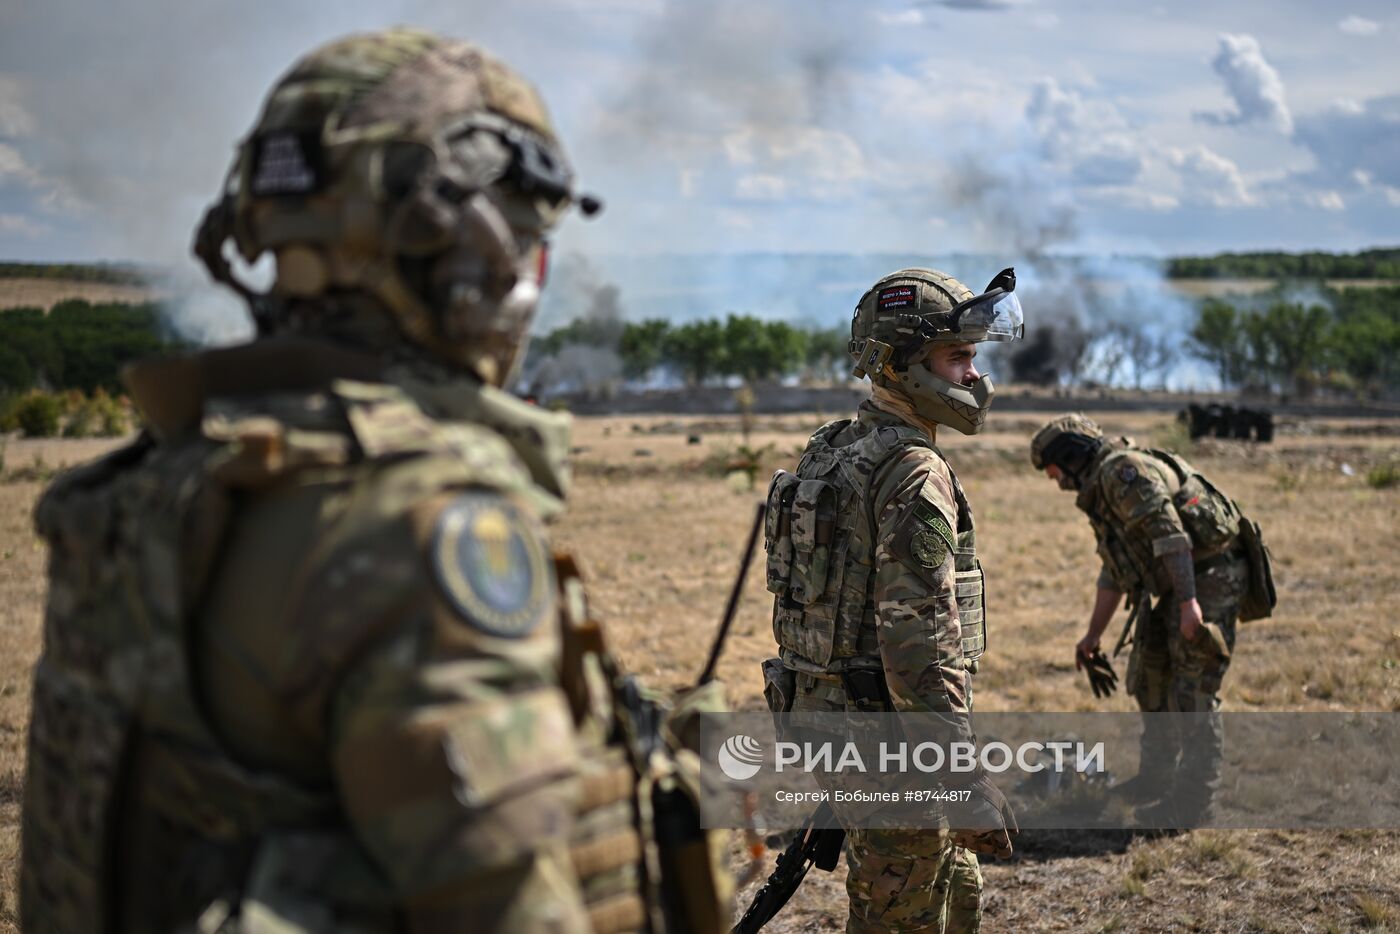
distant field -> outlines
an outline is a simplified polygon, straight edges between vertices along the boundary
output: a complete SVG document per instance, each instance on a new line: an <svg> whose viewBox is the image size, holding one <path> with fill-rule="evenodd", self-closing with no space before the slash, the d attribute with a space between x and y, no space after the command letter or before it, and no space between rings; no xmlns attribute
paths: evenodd
<svg viewBox="0 0 1400 934"><path fill-rule="evenodd" d="M1232 294L1253 294L1269 290L1279 284L1278 280L1270 278L1179 278L1168 280L1169 284L1178 291L1192 298L1223 297ZM1400 285L1400 281L1388 279L1327 279L1324 284L1333 289L1390 287Z"/></svg>
<svg viewBox="0 0 1400 934"><path fill-rule="evenodd" d="M38 307L48 310L63 300L77 299L93 302L120 302L139 303L161 297L159 292L146 286L115 284L98 282L34 278L0 279L0 311L17 307Z"/></svg>

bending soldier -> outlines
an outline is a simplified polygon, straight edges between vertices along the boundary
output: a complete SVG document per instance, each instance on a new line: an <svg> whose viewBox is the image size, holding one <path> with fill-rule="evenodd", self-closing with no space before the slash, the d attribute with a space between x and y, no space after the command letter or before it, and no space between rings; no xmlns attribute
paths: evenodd
<svg viewBox="0 0 1400 934"><path fill-rule="evenodd" d="M1182 458L1169 452L1139 449L1126 441L1107 441L1094 421L1075 413L1049 421L1031 442L1031 462L1066 490L1077 492L1076 504L1090 518L1103 564L1087 632L1075 648L1077 668L1098 652L1102 635L1127 593L1134 615L1126 687L1144 713L1214 714L1220 706L1219 691L1233 652L1241 604L1249 588L1250 563L1237 506ZM1119 788L1123 798L1140 805L1139 820L1150 827L1187 827L1204 819L1219 779L1223 737L1218 717L1161 717L1145 716L1139 775Z"/></svg>
<svg viewBox="0 0 1400 934"><path fill-rule="evenodd" d="M650 757L645 781L618 728L626 694L587 614L573 562L551 553L542 523L563 508L567 422L502 392L521 356L543 278L546 235L577 196L559 143L537 92L506 65L474 45L402 28L333 42L302 59L276 84L195 247L215 278L249 299L260 334L247 345L137 366L127 381L149 429L128 447L59 478L37 508L38 527L52 550L44 653L36 674L24 812L21 916L26 931L594 931L727 929L729 913L704 833L656 844L646 816L664 810L651 788L663 758ZM277 277L268 294L254 293L232 274L222 252L230 239L248 262L273 254Z"/></svg>
<svg viewBox="0 0 1400 934"><path fill-rule="evenodd" d="M852 418L827 423L811 437L794 474L779 470L769 491L768 586L775 594L774 629L782 657L764 665L772 707L795 712L887 711L952 713L965 731L972 700L971 679L986 643L980 571L971 509L956 476L934 443L939 424L970 435L982 429L994 389L974 364L977 341L1016 339L1022 331L1013 273L1008 269L979 297L944 272L908 268L882 278L860 299L853 317L850 347L858 374L871 377L871 395ZM985 773L964 778L979 831L861 829L837 809L847 832L849 931L976 931L980 921L981 876L974 850L1008 856L1016 826L1005 799Z"/></svg>

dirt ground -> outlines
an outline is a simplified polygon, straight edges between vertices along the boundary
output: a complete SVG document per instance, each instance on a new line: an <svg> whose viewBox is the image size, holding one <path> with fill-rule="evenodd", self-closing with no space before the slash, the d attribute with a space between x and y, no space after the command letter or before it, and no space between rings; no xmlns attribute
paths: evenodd
<svg viewBox="0 0 1400 934"><path fill-rule="evenodd" d="M1400 436L1387 424L1337 421L1285 422L1272 446L1208 440L1189 455L1261 523L1276 557L1280 604L1274 619L1245 625L1223 693L1225 710L1400 710L1400 487L1374 489L1365 478L1371 468L1400 463ZM737 419L589 418L576 424L572 505L556 536L583 557L594 606L622 659L650 685L675 687L691 682L703 665L762 486L773 468L790 465L822 415L759 418L748 446L767 449L755 491L734 467L741 438ZM1400 832L1279 832L1200 831L1174 838L1124 840L1080 834L1025 841L1012 861L985 866L987 931L1289 931L1400 930ZM964 484L976 514L989 595L989 650L976 683L979 710L1132 710L1122 694L1098 705L1072 665L1072 650L1088 616L1097 569L1091 532L1067 495L1030 469L1025 446L1041 418L993 414L988 434L939 438ZM14 877L30 670L38 651L43 598L43 549L32 533L31 512L44 475L55 467L94 456L109 442L10 442L0 491L0 764L0 929L14 930ZM719 670L737 709L761 707L759 661L773 653L768 594L754 572ZM770 929L779 932L839 931L844 925L843 865L831 876L816 871ZM1158 443L1180 439L1165 415L1104 414L1105 430Z"/></svg>

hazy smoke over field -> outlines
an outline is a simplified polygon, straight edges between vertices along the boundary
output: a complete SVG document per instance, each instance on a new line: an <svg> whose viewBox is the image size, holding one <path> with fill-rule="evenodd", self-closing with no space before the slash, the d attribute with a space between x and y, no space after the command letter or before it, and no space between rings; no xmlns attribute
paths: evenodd
<svg viewBox="0 0 1400 934"><path fill-rule="evenodd" d="M531 346L516 387L524 394L548 397L564 392L579 392L596 397L614 394L624 374L618 348L624 325L618 286L606 280L598 269L583 256L573 255L563 259L551 273L547 288L549 299L541 308L541 319L536 331L549 336L536 340Z"/></svg>
<svg viewBox="0 0 1400 934"><path fill-rule="evenodd" d="M26 152L61 209L54 222L97 229L87 248L105 258L134 260L170 269L173 318L188 335L222 342L250 333L247 317L236 301L210 285L188 252L194 224L218 192L237 140L251 127L264 92L300 53L336 35L405 21L480 40L522 69L544 89L585 186L603 193L610 207L596 224L569 219L559 238L564 250L536 330L543 334L578 317L592 322L744 313L824 327L848 320L852 303L890 264L944 264L976 291L1002 265L1017 265L1031 335L1044 330L1023 370L1064 370L1074 362L1070 338L1132 306L1133 321L1177 322L1182 309L1166 307L1155 271L1106 263L1070 266L1052 254L1073 249L1085 230L1065 178L1050 171L1047 139L1063 149L1066 92L1037 88L1039 110L999 117L999 127L966 123L942 77L896 75L879 56L889 25L855 4L661 0L587 7L563 0L508 5L440 0L351 1L337 7L259 4L220 7L164 0L124 1L96 10L73 0L10 7L0 14L0 71L26 75L4 125L28 132ZM549 377L575 385L613 382L621 375L614 348L603 341L551 349ZM1097 175L1134 170L1124 153L1102 146L1092 154ZM1085 272L1119 279L1111 294L1084 287ZM820 263L810 257L816 229L835 252ZM736 255L731 244L755 229L764 233L743 241L764 253ZM695 259L652 259L645 251L697 254ZM542 376L544 359L536 353L531 374ZM954 141L923 155L929 141Z"/></svg>

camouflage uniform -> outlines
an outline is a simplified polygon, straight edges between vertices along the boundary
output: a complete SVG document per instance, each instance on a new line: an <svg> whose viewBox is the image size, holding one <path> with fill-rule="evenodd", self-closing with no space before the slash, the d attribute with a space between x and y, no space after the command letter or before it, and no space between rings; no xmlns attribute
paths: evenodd
<svg viewBox="0 0 1400 934"><path fill-rule="evenodd" d="M791 580L814 595L805 605L780 597L773 622L785 665L797 671L793 712L872 709L848 695L841 673L862 670L882 673L890 710L965 713L971 706L971 676L983 646L981 579L971 512L953 471L925 433L867 400L854 418L827 423L812 436L794 474L780 474L769 496L781 524L784 498L790 499L792 557L787 579L770 575L770 586L788 594ZM848 833L846 849L850 903L849 931L976 930L980 915L980 877L974 853L953 845L947 830L889 830L853 828ZM828 538L830 555L825 583L812 582L803 539L816 543ZM820 502L804 510L803 480L832 481L831 518L824 520Z"/></svg>
<svg viewBox="0 0 1400 934"><path fill-rule="evenodd" d="M893 711L952 713L954 740L970 741L971 676L985 645L982 569L977 558L972 514L957 478L932 441L939 423L971 435L982 429L994 389L986 376L961 384L936 373L927 354L938 344L1017 339L1021 329L1014 274L1006 269L980 297L937 270L913 268L886 275L861 297L853 315L851 349L858 375L872 378L872 398L861 405L855 418L829 422L811 437L794 474L778 470L768 492L768 587L775 595L773 632L783 654L765 665L765 678L792 672L792 691L769 690L770 707L795 712ZM917 931L976 931L980 924L981 875L974 852L957 844L941 812L930 829L863 829L854 809L832 802L846 834L850 932ZM984 775L975 779L978 831L991 826L1007 841L1015 823L1005 800ZM964 839L979 847L985 841L974 834Z"/></svg>
<svg viewBox="0 0 1400 934"><path fill-rule="evenodd" d="M36 673L24 809L20 912L26 931L598 931L727 929L729 916L712 838L697 833L659 844L651 820L683 781L667 755L640 758L618 739L625 716L620 679L588 614L574 562L550 548L542 523L563 507L567 418L529 407L491 385L509 368L505 345L439 354L400 327L379 296L351 290L267 301L259 339L245 346L137 366L126 379L148 428L134 443L59 478L39 503L36 522L51 551L44 652ZM505 80L470 48L399 30L331 46L320 63L391 73L427 48L465 62L478 79ZM321 73L317 93L327 95L343 72Z"/></svg>
<svg viewBox="0 0 1400 934"><path fill-rule="evenodd" d="M1233 651L1240 605L1249 583L1249 567L1238 534L1238 514L1232 503L1217 493L1184 459L1166 452L1149 451L1122 444L1105 443L1089 466L1075 504L1091 518L1103 562L1099 587L1157 599L1145 621L1134 634L1125 686L1143 712L1212 714L1219 709L1219 690ZM1145 717L1143 774L1146 786L1161 794L1170 789L1180 819L1199 820L1218 784L1223 735L1217 716L1182 723L1180 735L1165 734L1168 718ZM1204 625L1190 641L1179 630L1179 602L1158 560L1177 546L1189 548Z"/></svg>

